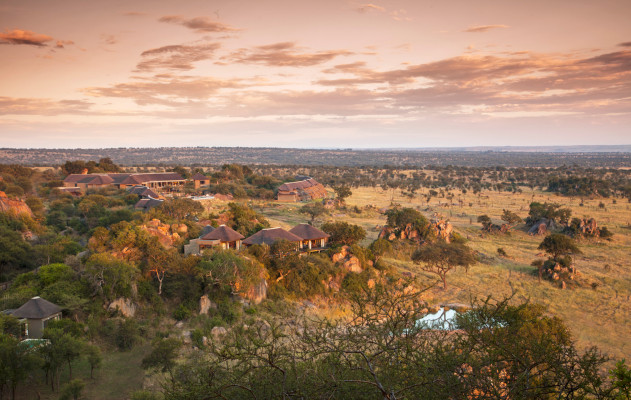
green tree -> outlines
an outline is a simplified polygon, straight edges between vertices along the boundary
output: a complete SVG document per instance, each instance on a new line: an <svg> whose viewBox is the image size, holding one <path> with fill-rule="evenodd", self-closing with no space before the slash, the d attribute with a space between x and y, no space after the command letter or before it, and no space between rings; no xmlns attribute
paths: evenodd
<svg viewBox="0 0 631 400"><path fill-rule="evenodd" d="M363 240L366 236L366 231L360 226L344 222L338 221L336 222L328 222L320 226L322 230L330 235L329 242L334 245L351 245Z"/></svg>
<svg viewBox="0 0 631 400"><path fill-rule="evenodd" d="M95 369L100 367L102 363L103 359L100 351L98 347L94 345L89 345L85 347L85 352L87 356L87 359L90 365L90 378L93 379L93 373Z"/></svg>
<svg viewBox="0 0 631 400"><path fill-rule="evenodd" d="M382 257L386 254L392 250L392 244L387 240L382 238L376 240L370 244L369 248L374 256L376 262Z"/></svg>
<svg viewBox="0 0 631 400"><path fill-rule="evenodd" d="M60 400L80 400L85 384L81 379L74 379L69 382L63 386L59 399Z"/></svg>
<svg viewBox="0 0 631 400"><path fill-rule="evenodd" d="M158 208L166 215L176 220L192 219L204 212L204 208L200 202L187 198L174 198L165 200Z"/></svg>
<svg viewBox="0 0 631 400"><path fill-rule="evenodd" d="M14 337L0 333L0 398L3 398L4 387L11 388L11 398L15 400L16 396L16 390L19 384L25 381L31 374L37 368L41 365L41 359L36 352L31 351L26 344L20 342Z"/></svg>
<svg viewBox="0 0 631 400"><path fill-rule="evenodd" d="M563 234L558 233L554 233L545 237L538 247L539 250L542 250L549 254L554 261L559 261L561 257L567 256L571 254L583 254L580 250L573 239Z"/></svg>
<svg viewBox="0 0 631 400"><path fill-rule="evenodd" d="M515 213L509 210L504 209L503 212L501 219L507 223L509 229L518 224L522 222L522 218L520 217Z"/></svg>
<svg viewBox="0 0 631 400"><path fill-rule="evenodd" d="M168 373L171 379L173 379L173 370L177 364L176 361L178 354L178 352L182 345L180 340L173 338L156 338L152 343L152 352L142 359L142 369L155 369L164 373Z"/></svg>
<svg viewBox="0 0 631 400"><path fill-rule="evenodd" d="M351 189L347 186L342 185L340 186L333 187L337 197L339 200L341 204L345 203L345 199L351 196L353 194L352 193Z"/></svg>
<svg viewBox="0 0 631 400"><path fill-rule="evenodd" d="M631 400L631 369L626 365L626 361L623 359L616 363L615 367L610 370L610 377L612 381L612 399L617 400Z"/></svg>
<svg viewBox="0 0 631 400"><path fill-rule="evenodd" d="M414 252L411 259L416 263L420 265L422 270L437 275L441 280L443 284L443 289L447 289L446 277L449 272L459 266L467 269L477 261L474 252L464 244L458 243L448 243L441 241L434 243L430 243L423 245Z"/></svg>
<svg viewBox="0 0 631 400"><path fill-rule="evenodd" d="M327 210L321 202L310 203L306 204L300 208L300 213L306 214L310 216L310 222L312 226L316 219L321 216L327 214Z"/></svg>

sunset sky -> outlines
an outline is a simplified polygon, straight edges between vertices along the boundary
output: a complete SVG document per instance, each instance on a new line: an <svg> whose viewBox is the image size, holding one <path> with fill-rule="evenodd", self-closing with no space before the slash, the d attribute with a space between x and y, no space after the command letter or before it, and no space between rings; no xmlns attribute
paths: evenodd
<svg viewBox="0 0 631 400"><path fill-rule="evenodd" d="M187 146L354 147L415 147L501 145L631 144L631 0L441 0L377 0L369 2L341 0L138 0L0 0L0 147L132 147Z"/></svg>

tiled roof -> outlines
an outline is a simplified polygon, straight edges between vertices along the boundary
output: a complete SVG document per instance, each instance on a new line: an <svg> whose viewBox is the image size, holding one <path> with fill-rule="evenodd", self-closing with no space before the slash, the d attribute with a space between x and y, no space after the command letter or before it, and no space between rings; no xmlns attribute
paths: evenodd
<svg viewBox="0 0 631 400"><path fill-rule="evenodd" d="M294 234L287 231L279 227L275 228L264 229L258 232L244 240L243 244L249 245L260 244L265 244L270 245L279 240L287 240L293 242L300 242L302 239Z"/></svg>
<svg viewBox="0 0 631 400"><path fill-rule="evenodd" d="M285 183L280 186L278 190L281 191L293 191L299 189L305 189L310 187L319 185L319 183L310 177L309 179L303 180L304 181L291 182Z"/></svg>
<svg viewBox="0 0 631 400"><path fill-rule="evenodd" d="M330 237L330 235L308 224L299 224L290 230L289 232L305 240L310 240L328 238Z"/></svg>
<svg viewBox="0 0 631 400"><path fill-rule="evenodd" d="M197 173L193 175L191 179L194 180L209 180L209 177L205 176L200 173Z"/></svg>

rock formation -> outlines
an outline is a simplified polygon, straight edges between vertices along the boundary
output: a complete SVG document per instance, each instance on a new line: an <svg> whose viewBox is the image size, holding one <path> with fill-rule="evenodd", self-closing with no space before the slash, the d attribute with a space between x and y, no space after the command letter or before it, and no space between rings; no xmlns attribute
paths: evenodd
<svg viewBox="0 0 631 400"><path fill-rule="evenodd" d="M363 271L361 264L358 258L350 253L350 250L349 246L343 246L340 250L340 252L333 255L331 260L335 263L340 263L343 268L351 272L360 273Z"/></svg>
<svg viewBox="0 0 631 400"><path fill-rule="evenodd" d="M184 224L175 224L171 225L162 223L159 219L153 219L141 227L152 235L157 236L159 241L163 246L168 247L172 246L181 239L181 235L186 235L188 231L188 227Z"/></svg>
<svg viewBox="0 0 631 400"><path fill-rule="evenodd" d="M30 216L34 216L32 212L28 205L22 200L18 199L9 199L5 192L0 191L0 212L4 212L11 213L17 215L22 214L26 214Z"/></svg>
<svg viewBox="0 0 631 400"><path fill-rule="evenodd" d="M135 303L133 303L131 299L123 298L121 297L112 302L108 307L108 310L113 310L111 311L117 310L125 317L134 317L137 307Z"/></svg>

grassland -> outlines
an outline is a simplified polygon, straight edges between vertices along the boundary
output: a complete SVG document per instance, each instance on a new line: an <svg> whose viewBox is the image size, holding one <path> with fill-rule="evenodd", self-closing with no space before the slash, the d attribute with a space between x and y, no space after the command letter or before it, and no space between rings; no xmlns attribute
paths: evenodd
<svg viewBox="0 0 631 400"><path fill-rule="evenodd" d="M374 206L370 210L357 213L350 211L333 211L333 218L358 224L367 230L368 236L364 244L369 243L377 237L380 226L385 225L385 216L376 211L395 203L420 210L428 217L436 216L449 219L457 232L469 239L469 246L481 253L483 261L471 268L468 273L462 270L453 271L448 277L449 288L444 292L438 285L424 294L429 303L466 303L489 296L500 298L513 294L516 301L529 300L546 306L550 314L562 318L570 329L580 348L596 346L615 359L631 359L631 212L629 202L620 199L584 199L568 198L524 188L524 193L485 192L480 195L456 193L451 203L445 198L433 198L428 202L420 194L411 199L400 194L373 188L353 189L353 195L347 200L348 208ZM539 282L531 263L540 252L537 247L543 238L526 234L523 225L517 226L510 235L483 235L476 220L479 215L486 214L499 224L503 208L513 211L523 217L527 217L529 205L532 201L560 203L572 209L574 217L595 217L600 226L607 226L614 234L613 241L595 240L583 240L578 243L584 254L575 258L575 264L581 273L582 287L562 289L550 282ZM269 219L273 226L289 227L307 221L307 217L298 212L300 204L267 203L255 204ZM401 271L409 271L416 275L421 285L432 285L437 278L423 272L411 262L394 259L385 259ZM499 257L497 248L503 248L509 257Z"/></svg>

